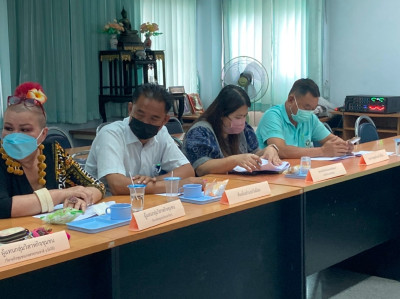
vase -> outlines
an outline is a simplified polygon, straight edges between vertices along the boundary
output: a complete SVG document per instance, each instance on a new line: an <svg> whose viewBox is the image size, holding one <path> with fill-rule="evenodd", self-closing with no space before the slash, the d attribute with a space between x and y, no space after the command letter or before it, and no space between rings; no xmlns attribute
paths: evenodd
<svg viewBox="0 0 400 299"><path fill-rule="evenodd" d="M144 42L144 48L147 49L151 49L151 46L152 42L150 38L151 37L146 37L145 41Z"/></svg>
<svg viewBox="0 0 400 299"><path fill-rule="evenodd" d="M118 41L117 36L116 34L112 34L110 38L110 49L113 50L117 50Z"/></svg>

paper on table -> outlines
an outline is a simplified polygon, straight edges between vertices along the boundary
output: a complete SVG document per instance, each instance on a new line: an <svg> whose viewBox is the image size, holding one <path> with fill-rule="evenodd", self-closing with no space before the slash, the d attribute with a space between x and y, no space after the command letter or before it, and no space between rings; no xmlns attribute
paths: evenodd
<svg viewBox="0 0 400 299"><path fill-rule="evenodd" d="M312 157L311 160L318 161L334 161L346 159L354 157L358 157L364 154L370 153L373 151L360 151L358 152L354 152L351 154L341 156L333 157ZM393 154L395 152L387 152L388 157L389 156Z"/></svg>
<svg viewBox="0 0 400 299"><path fill-rule="evenodd" d="M84 214L80 215L73 220L72 222L75 221L77 221L89 218L97 215L96 211L96 207L94 206L102 205L105 203L106 205L105 209L112 205L113 204L115 204L115 201L108 201L110 202L106 202L94 205L88 207L85 212Z"/></svg>
<svg viewBox="0 0 400 299"><path fill-rule="evenodd" d="M350 155L346 155L334 157L312 157L311 160L318 161L334 161L346 159L350 158L355 157L355 154L348 154Z"/></svg>
<svg viewBox="0 0 400 299"><path fill-rule="evenodd" d="M282 161L282 164L277 166L272 164L273 163L269 163L269 161L265 159L261 159L262 163L260 169L254 170L254 172L262 171L281 172L285 170L290 166L289 162L285 161ZM238 172L248 172L245 168L238 166L236 166L233 170L233 171Z"/></svg>
<svg viewBox="0 0 400 299"><path fill-rule="evenodd" d="M361 155L367 154L372 152L374 151L360 151L358 152L354 152L354 155L359 156L363 156ZM386 152L389 157L391 155L395 153L393 152Z"/></svg>
<svg viewBox="0 0 400 299"><path fill-rule="evenodd" d="M88 207L85 212L84 214L80 215L73 220L74 221L76 221L86 219L94 216L98 214L95 211L95 206L103 204L101 203L102 204L93 205ZM44 213L42 214L35 215L32 217L39 218L40 218L50 213ZM54 207L54 210L57 210L63 208L63 204L59 204ZM105 203L107 206L108 207L113 204L115 204L115 201L108 201L110 202L105 202Z"/></svg>

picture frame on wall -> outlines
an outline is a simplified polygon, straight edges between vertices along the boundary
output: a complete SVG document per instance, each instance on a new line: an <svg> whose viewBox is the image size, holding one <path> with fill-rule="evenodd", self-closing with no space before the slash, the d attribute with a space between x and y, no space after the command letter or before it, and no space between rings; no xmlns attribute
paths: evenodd
<svg viewBox="0 0 400 299"><path fill-rule="evenodd" d="M174 116L176 116L180 117L183 115L185 115L185 109L183 110L183 114L181 115L179 115L179 104L181 101L182 98L183 100L183 105L185 101L184 101L186 93L185 92L184 86L170 86L168 89L170 93L174 98L175 99L172 106Z"/></svg>
<svg viewBox="0 0 400 299"><path fill-rule="evenodd" d="M193 112L193 114L200 114L204 112L203 104L202 103L200 97L198 93L191 93L193 94L188 94L188 96L189 102Z"/></svg>
<svg viewBox="0 0 400 299"><path fill-rule="evenodd" d="M189 98L187 94L185 94L184 97L184 108L183 115L192 115L193 111L192 112L191 106L189 100Z"/></svg>

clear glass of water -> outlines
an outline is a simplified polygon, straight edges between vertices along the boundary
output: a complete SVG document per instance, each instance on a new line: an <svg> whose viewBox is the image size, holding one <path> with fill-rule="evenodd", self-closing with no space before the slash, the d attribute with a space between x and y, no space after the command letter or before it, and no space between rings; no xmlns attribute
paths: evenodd
<svg viewBox="0 0 400 299"><path fill-rule="evenodd" d="M396 138L395 140L394 138L395 148L395 154L398 156L400 156L400 138Z"/></svg>
<svg viewBox="0 0 400 299"><path fill-rule="evenodd" d="M306 175L309 170L310 168L311 170L311 158L307 156L303 156L302 158L301 156L300 165L299 174L304 175Z"/></svg>
<svg viewBox="0 0 400 299"><path fill-rule="evenodd" d="M174 200L178 199L179 193L179 185L181 178L179 177L165 177L164 180L166 188L167 201L169 202Z"/></svg>
<svg viewBox="0 0 400 299"><path fill-rule="evenodd" d="M130 193L131 205L132 213L140 211L142 211L144 207L144 201L145 189L146 185L142 184L137 184L133 185L128 185L129 190L130 188Z"/></svg>

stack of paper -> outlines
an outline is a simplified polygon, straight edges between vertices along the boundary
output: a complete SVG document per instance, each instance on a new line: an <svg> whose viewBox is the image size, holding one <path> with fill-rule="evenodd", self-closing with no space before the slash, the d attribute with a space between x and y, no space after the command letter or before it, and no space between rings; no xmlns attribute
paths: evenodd
<svg viewBox="0 0 400 299"><path fill-rule="evenodd" d="M265 159L261 159L262 162L259 169L253 170L252 174L253 173L261 173L259 172L266 173L281 173L285 170L290 166L289 162L283 160L281 165L274 165L267 160ZM245 168L238 166L236 166L233 170L233 172L248 173L249 173Z"/></svg>

